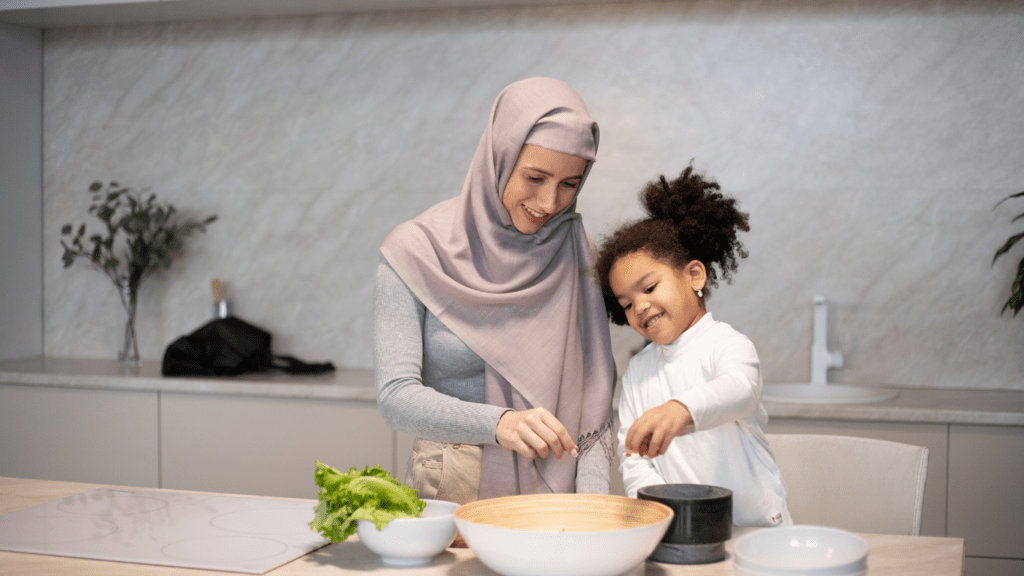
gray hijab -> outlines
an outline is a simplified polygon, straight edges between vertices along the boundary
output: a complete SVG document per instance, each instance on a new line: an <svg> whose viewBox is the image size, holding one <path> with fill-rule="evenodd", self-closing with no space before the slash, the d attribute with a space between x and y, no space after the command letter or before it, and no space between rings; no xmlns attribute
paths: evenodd
<svg viewBox="0 0 1024 576"><path fill-rule="evenodd" d="M531 235L519 233L502 203L502 195L523 145L527 143L588 159L584 182L596 155L599 131L578 94L566 83L550 78L532 78L508 85L494 101L489 123L477 149L460 196L438 204L392 231L380 251L417 297L443 323L485 361L485 402L518 410L544 406L558 418L576 440L581 456L596 445L601 433L610 426L614 368L606 312L593 269L594 257L575 202ZM484 446L480 491L481 498L524 493L575 492L576 461L571 457L528 460L496 444Z"/></svg>

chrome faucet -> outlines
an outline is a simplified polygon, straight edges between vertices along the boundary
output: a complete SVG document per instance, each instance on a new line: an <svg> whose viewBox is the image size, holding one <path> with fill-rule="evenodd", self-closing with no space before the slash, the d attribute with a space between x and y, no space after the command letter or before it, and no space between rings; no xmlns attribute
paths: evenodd
<svg viewBox="0 0 1024 576"><path fill-rule="evenodd" d="M823 296L815 296L813 300L814 305L813 324L813 339L811 349L811 384L827 385L828 379L827 372L829 368L841 368L843 364L843 352L828 351L828 337L827 320L828 312L826 300Z"/></svg>

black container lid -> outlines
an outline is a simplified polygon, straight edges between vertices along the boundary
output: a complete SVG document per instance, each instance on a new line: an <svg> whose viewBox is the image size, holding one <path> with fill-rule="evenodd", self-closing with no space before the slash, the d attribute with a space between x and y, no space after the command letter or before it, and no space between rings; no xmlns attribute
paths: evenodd
<svg viewBox="0 0 1024 576"><path fill-rule="evenodd" d="M655 501L669 506L675 514L662 541L668 543L694 545L719 543L727 541L731 537L732 519L732 491L726 488L716 486L693 484L666 484L641 487L638 492L638 499Z"/></svg>

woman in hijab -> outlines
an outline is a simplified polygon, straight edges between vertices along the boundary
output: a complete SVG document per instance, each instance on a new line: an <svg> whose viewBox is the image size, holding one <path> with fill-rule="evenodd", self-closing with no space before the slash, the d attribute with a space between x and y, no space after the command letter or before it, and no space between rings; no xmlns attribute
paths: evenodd
<svg viewBox="0 0 1024 576"><path fill-rule="evenodd" d="M527 493L608 492L612 450L610 428L614 370L607 319L599 287L592 272L594 253L576 206L576 198L596 157L599 132L579 95L566 83L551 78L532 78L511 84L499 94L459 196L438 204L393 230L382 245L375 290L375 376L379 408L390 427L417 435L405 482L419 491L418 496L464 503L484 498Z"/></svg>

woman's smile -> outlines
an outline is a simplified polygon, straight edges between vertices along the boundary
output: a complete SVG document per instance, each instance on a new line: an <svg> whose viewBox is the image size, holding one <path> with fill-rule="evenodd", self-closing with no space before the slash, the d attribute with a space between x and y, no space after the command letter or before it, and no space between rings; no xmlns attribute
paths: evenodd
<svg viewBox="0 0 1024 576"><path fill-rule="evenodd" d="M547 220L548 216L545 214L537 212L524 205L524 210L533 218L543 222Z"/></svg>
<svg viewBox="0 0 1024 576"><path fill-rule="evenodd" d="M583 158L533 145L524 145L503 192L502 201L516 229L523 234L534 234L549 220L569 207L575 199L588 163Z"/></svg>

